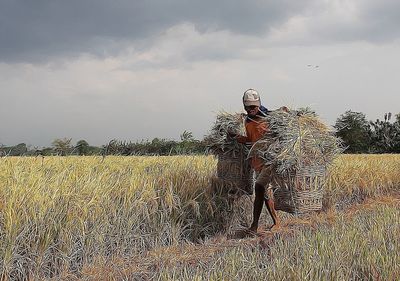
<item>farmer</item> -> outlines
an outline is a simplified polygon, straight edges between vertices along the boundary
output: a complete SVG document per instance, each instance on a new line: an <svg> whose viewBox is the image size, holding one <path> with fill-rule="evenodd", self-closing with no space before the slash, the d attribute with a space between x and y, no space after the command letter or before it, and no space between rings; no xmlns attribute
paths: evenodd
<svg viewBox="0 0 400 281"><path fill-rule="evenodd" d="M255 193L255 197L253 209L253 221L249 229L250 233L256 233L258 228L258 224L264 201L273 221L271 229L279 226L279 220L274 205L272 186L271 184L273 180L273 166L269 165L268 166L264 165L262 159L254 155L251 160L251 166L256 173ZM253 144L261 138L268 130L268 125L262 117L265 117L268 113L268 109L261 105L260 97L257 91L253 89L249 89L244 92L243 99L244 108L247 113L247 116L245 122L246 136L242 136L233 134L229 134L229 136L237 139L241 143L246 143ZM281 107L280 110L288 111L288 107Z"/></svg>

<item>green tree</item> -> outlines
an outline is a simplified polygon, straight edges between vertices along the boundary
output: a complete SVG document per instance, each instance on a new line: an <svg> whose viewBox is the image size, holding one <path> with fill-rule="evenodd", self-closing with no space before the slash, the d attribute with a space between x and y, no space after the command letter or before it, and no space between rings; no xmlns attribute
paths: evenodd
<svg viewBox="0 0 400 281"><path fill-rule="evenodd" d="M204 143L200 141L195 139L192 132L188 131L185 130L180 136L181 142L177 145L175 150L177 154L188 154L205 153L206 149L206 147Z"/></svg>
<svg viewBox="0 0 400 281"><path fill-rule="evenodd" d="M350 153L364 153L369 152L370 145L371 141L371 134L370 125L366 118L364 113L359 112L355 112L348 110L337 119L334 126L337 132L337 136L341 138L347 147L345 152Z"/></svg>
<svg viewBox="0 0 400 281"><path fill-rule="evenodd" d="M384 114L384 120L380 120L378 119L374 122L370 122L372 128L371 132L372 146L374 152L381 153L400 153L400 117L398 113L396 116L396 121L392 123L390 122L392 114L390 112Z"/></svg>
<svg viewBox="0 0 400 281"><path fill-rule="evenodd" d="M88 148L88 152L87 155L100 155L102 151L102 148L100 147L93 146L89 146Z"/></svg>
<svg viewBox="0 0 400 281"><path fill-rule="evenodd" d="M20 156L25 154L26 152L27 154L28 149L26 144L25 143L21 143L13 147L13 152L12 154L16 156Z"/></svg>
<svg viewBox="0 0 400 281"><path fill-rule="evenodd" d="M43 147L40 154L44 156L49 156L53 155L55 151L54 152L53 148L48 147L44 147L44 149Z"/></svg>
<svg viewBox="0 0 400 281"><path fill-rule="evenodd" d="M78 154L81 155L88 155L90 150L90 147L87 141L85 140L79 140L76 144L75 148Z"/></svg>
<svg viewBox="0 0 400 281"><path fill-rule="evenodd" d="M64 138L62 139L55 139L52 143L52 145L54 149L59 155L64 156L71 152L72 150L72 148L71 143L72 139Z"/></svg>

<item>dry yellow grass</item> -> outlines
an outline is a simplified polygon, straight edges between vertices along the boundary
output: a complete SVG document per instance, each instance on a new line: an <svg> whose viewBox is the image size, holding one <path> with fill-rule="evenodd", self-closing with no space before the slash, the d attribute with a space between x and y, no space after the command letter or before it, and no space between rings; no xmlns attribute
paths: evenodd
<svg viewBox="0 0 400 281"><path fill-rule="evenodd" d="M100 257L106 259L113 256L127 257L140 254L146 251L164 246L177 245L185 241L197 241L224 230L231 219L227 203L223 198L207 196L207 190L211 176L215 173L216 161L212 156L174 156L172 157L107 157L103 162L101 157L49 157L44 159L24 157L8 157L0 158L0 273L3 279L42 278L50 278L61 272L79 272L84 264L89 264ZM400 155L343 155L337 159L332 167L327 189L331 206L342 199L376 195L400 189Z"/></svg>
<svg viewBox="0 0 400 281"><path fill-rule="evenodd" d="M363 198L400 190L400 154L367 155L359 154L361 155L342 155L335 160L331 168L327 183L326 199L332 203L340 201L348 204Z"/></svg>

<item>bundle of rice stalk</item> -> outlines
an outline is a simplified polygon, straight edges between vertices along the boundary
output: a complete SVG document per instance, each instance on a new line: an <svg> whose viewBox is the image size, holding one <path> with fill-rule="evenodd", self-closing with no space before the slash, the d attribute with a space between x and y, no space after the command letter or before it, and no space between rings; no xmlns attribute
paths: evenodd
<svg viewBox="0 0 400 281"><path fill-rule="evenodd" d="M242 149L242 145L240 144L234 139L227 137L228 133L233 133L237 134L244 135L245 129L242 115L237 113L233 114L221 111L217 116L214 124L211 129L209 134L205 136L204 140L208 148L213 154L218 155L224 154L225 155L231 155L235 157L240 153Z"/></svg>
<svg viewBox="0 0 400 281"><path fill-rule="evenodd" d="M269 131L257 142L253 146L250 151L250 155L256 154L263 159L266 165L271 165L275 168L274 183L278 189L274 192L275 204L276 209L292 213L303 213L322 209L322 204L323 190L325 185L327 168L332 162L335 157L342 151L340 141L326 125L320 120L316 114L308 109L294 110L287 112L279 110L271 112L264 118L269 127Z"/></svg>
<svg viewBox="0 0 400 281"><path fill-rule="evenodd" d="M338 154L342 152L341 143L330 128L322 122L316 114L307 108L300 110L292 110L288 112L279 110L271 112L264 118L269 127L269 131L257 142L251 148L250 155L258 154L264 161L268 165L274 165L278 174L282 176L292 175L303 176L309 176L324 175L328 166Z"/></svg>
<svg viewBox="0 0 400 281"><path fill-rule="evenodd" d="M209 134L204 138L209 150L218 157L217 172L217 179L212 180L211 185L213 190L223 189L225 194L229 196L235 194L251 194L253 181L251 170L249 163L247 160L248 152L248 148L242 144L238 143L236 139L230 138L228 137L228 133L244 135L245 131L243 116L240 114L232 114L225 112L220 112L217 116L216 121L211 129Z"/></svg>

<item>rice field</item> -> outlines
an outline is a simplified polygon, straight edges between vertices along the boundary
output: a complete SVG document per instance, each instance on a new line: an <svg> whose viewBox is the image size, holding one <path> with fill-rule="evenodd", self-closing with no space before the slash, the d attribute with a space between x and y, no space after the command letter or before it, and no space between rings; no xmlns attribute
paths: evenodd
<svg viewBox="0 0 400 281"><path fill-rule="evenodd" d="M245 224L249 219L251 208L251 198L246 198L246 204L237 203L232 206L224 197L209 193L209 183L216 170L216 160L211 156L170 156L166 157L53 157L40 158L20 157L0 157L0 272L2 280L75 279L90 277L91 264L104 264L116 258L129 261L166 247L179 247L196 243L203 244L216 235L226 235L238 224ZM184 279L193 275L199 280L237 280L252 268L265 277L291 276L296 279L319 277L333 280L343 277L356 278L356 273L377 271L382 277L392 278L388 269L365 269L392 260L398 264L399 236L398 209L387 207L349 222L338 222L334 229L321 225L317 231L305 230L293 240L277 239L269 250L237 247L218 254L210 264L167 268L161 272L156 270L153 278L163 280ZM330 169L324 205L326 211L341 210L365 199L400 191L400 155L341 155ZM326 247L340 238L345 236L350 252L347 256ZM358 259L354 259L360 249L372 248L364 241L380 241L380 253L369 257L368 250ZM148 273L139 274L142 270L140 266L137 271L130 269L133 275L114 278L118 280L149 279ZM348 269L329 276L330 271L341 267L341 262L348 264L348 260L354 260L354 270ZM289 259L269 259L266 265L262 261L271 250ZM214 265L227 273L226 277L210 270ZM394 240L390 247L384 245L385 240ZM317 251L324 254L324 258L316 256ZM393 272L400 274L398 265ZM328 260L336 261L329 267ZM297 248L292 254L290 248Z"/></svg>
<svg viewBox="0 0 400 281"><path fill-rule="evenodd" d="M153 276L154 279L165 280L305 280L399 280L400 276L400 219L399 203L397 206L379 206L373 211L362 211L350 219L341 213L334 225L319 223L315 226L317 230L306 228L302 229L291 235L283 235L277 234L269 240L269 244L238 245L234 247L228 247L214 254L211 260L199 257L200 262L193 265L180 265L170 266Z"/></svg>

